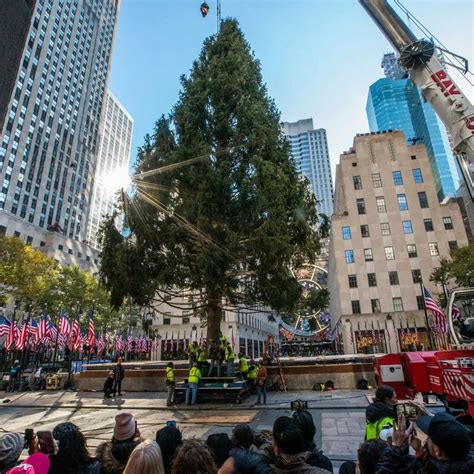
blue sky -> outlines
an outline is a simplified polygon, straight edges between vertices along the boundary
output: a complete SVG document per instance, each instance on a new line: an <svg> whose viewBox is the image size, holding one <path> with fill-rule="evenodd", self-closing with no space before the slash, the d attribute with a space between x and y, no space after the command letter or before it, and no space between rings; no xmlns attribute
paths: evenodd
<svg viewBox="0 0 474 474"><path fill-rule="evenodd" d="M355 134L368 131L365 109L368 86L383 75L379 63L384 52L392 51L390 45L356 0L221 0L223 18L228 16L237 18L246 37L262 65L262 71L270 96L274 98L284 120L292 121L313 116L315 127L327 129L333 171L341 153L351 146ZM206 0L212 9L206 19L202 18L198 9L202 0L122 0L114 48L109 87L134 118L132 161L145 133L150 132L156 119L168 113L177 100L180 88L179 76L188 72L206 37L216 32L216 0ZM474 68L474 2L470 0L405 0L403 4L451 50L468 58ZM462 90L473 99L472 87L462 78L453 74Z"/></svg>

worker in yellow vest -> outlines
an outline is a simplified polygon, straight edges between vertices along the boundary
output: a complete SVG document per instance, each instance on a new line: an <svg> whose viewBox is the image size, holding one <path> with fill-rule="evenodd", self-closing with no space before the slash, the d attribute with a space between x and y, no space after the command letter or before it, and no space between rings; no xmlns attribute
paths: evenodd
<svg viewBox="0 0 474 474"><path fill-rule="evenodd" d="M202 371L204 367L208 365L207 358L208 360L208 353L206 343L202 343L202 344L199 348L197 354L197 361L199 369Z"/></svg>
<svg viewBox="0 0 474 474"><path fill-rule="evenodd" d="M258 370L254 360L252 359L249 364L247 376L247 381L248 381L251 388L251 392L253 389L254 385L255 387Z"/></svg>
<svg viewBox="0 0 474 474"><path fill-rule="evenodd" d="M232 347L228 341L226 341L225 354L225 358L227 365L227 376L232 376L232 378L235 374L235 358L236 356L234 351Z"/></svg>
<svg viewBox="0 0 474 474"><path fill-rule="evenodd" d="M198 385L201 378L201 373L196 362L195 362L189 372L188 379L188 387L186 391L186 395L185 397L187 405L193 404L192 405L196 404Z"/></svg>
<svg viewBox="0 0 474 474"><path fill-rule="evenodd" d="M249 369L248 362L244 354L240 353L239 352L238 358L239 356L239 371L241 375L242 381L246 380L248 371Z"/></svg>
<svg viewBox="0 0 474 474"><path fill-rule="evenodd" d="M173 362L169 362L165 370L166 372L166 381L165 381L167 388L168 393L167 398L167 405L168 407L173 405L174 401L175 383L175 378L174 367Z"/></svg>
<svg viewBox="0 0 474 474"><path fill-rule="evenodd" d="M199 350L199 347L196 340L191 343L188 348L189 365L190 369L195 361L196 363Z"/></svg>

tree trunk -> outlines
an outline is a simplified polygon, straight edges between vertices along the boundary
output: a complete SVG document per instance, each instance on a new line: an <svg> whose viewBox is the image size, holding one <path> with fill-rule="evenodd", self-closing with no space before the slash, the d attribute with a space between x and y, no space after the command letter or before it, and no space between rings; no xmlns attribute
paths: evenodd
<svg viewBox="0 0 474 474"><path fill-rule="evenodd" d="M221 329L222 309L222 303L221 305L222 298L214 298L209 300L207 307L207 343L209 344L214 341L218 341L219 339Z"/></svg>

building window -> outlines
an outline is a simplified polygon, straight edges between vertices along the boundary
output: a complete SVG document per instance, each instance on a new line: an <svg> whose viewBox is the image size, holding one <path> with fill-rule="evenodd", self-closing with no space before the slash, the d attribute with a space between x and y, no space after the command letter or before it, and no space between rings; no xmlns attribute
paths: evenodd
<svg viewBox="0 0 474 474"><path fill-rule="evenodd" d="M369 273L367 274L368 280L368 286L371 287L376 287L377 285L376 274L374 273Z"/></svg>
<svg viewBox="0 0 474 474"><path fill-rule="evenodd" d="M372 175L372 179L373 187L376 188L380 188L382 187L382 183L380 173L373 173Z"/></svg>
<svg viewBox="0 0 474 474"><path fill-rule="evenodd" d="M19 238L21 235L21 233L17 231L14 231L14 237L15 237Z"/></svg>
<svg viewBox="0 0 474 474"><path fill-rule="evenodd" d="M377 211L380 213L385 213L386 211L386 207L385 200L383 196L379 197L376 197L376 201Z"/></svg>
<svg viewBox="0 0 474 474"><path fill-rule="evenodd" d="M72 249L68 249L68 254L72 254L71 255L73 254L73 250Z"/></svg>
<svg viewBox="0 0 474 474"><path fill-rule="evenodd" d="M407 246L407 250L409 258L416 258L417 256L417 252L416 245L414 244L408 244Z"/></svg>
<svg viewBox="0 0 474 474"><path fill-rule="evenodd" d="M351 233L350 226L345 226L343 227L342 228L342 232L343 238L344 240L348 240L351 239Z"/></svg>
<svg viewBox="0 0 474 474"><path fill-rule="evenodd" d="M370 235L369 230L369 226L367 225L361 225L360 227L361 231L361 235L363 238L371 236Z"/></svg>
<svg viewBox="0 0 474 474"><path fill-rule="evenodd" d="M399 171L393 171L392 174L395 187L396 186L403 185L403 181L401 172Z"/></svg>
<svg viewBox="0 0 474 474"><path fill-rule="evenodd" d="M396 271L390 271L389 273L389 277L390 285L399 285L399 281L398 272Z"/></svg>
<svg viewBox="0 0 474 474"><path fill-rule="evenodd" d="M26 245L32 245L33 241L33 237L31 236L27 236L26 243Z"/></svg>
<svg viewBox="0 0 474 474"><path fill-rule="evenodd" d="M44 247L46 244L46 242L42 241L40 241L40 247Z"/></svg>
<svg viewBox="0 0 474 474"><path fill-rule="evenodd" d="M406 221L402 221L402 225L404 234L408 234L413 233L412 223L411 220L404 220Z"/></svg>
<svg viewBox="0 0 474 474"><path fill-rule="evenodd" d="M455 241L448 241L448 243L450 251L451 252L457 249L458 247L457 241L453 240Z"/></svg>
<svg viewBox="0 0 474 474"><path fill-rule="evenodd" d="M421 270L419 269L416 269L412 270L412 277L413 283L420 283L422 278Z"/></svg>
<svg viewBox="0 0 474 474"><path fill-rule="evenodd" d="M381 233L383 236L390 235L390 227L389 223L381 223L380 225L381 229Z"/></svg>
<svg viewBox="0 0 474 474"><path fill-rule="evenodd" d="M418 196L420 207L421 208L427 208L429 207L426 192L418 192Z"/></svg>
<svg viewBox="0 0 474 474"><path fill-rule="evenodd" d="M397 199L399 207L399 210L402 211L408 210L408 206L406 196L405 194L397 194Z"/></svg>
<svg viewBox="0 0 474 474"><path fill-rule="evenodd" d="M372 313L379 313L381 312L380 301L379 299L371 299Z"/></svg>
<svg viewBox="0 0 474 474"><path fill-rule="evenodd" d="M434 229L432 219L424 219L424 223L425 231L429 232L430 231L434 231Z"/></svg>
<svg viewBox="0 0 474 474"><path fill-rule="evenodd" d="M418 310L423 310L425 308L424 301L424 297L422 296L416 296L417 304L417 305Z"/></svg>
<svg viewBox="0 0 474 474"><path fill-rule="evenodd" d="M366 214L365 201L363 198L358 198L356 201L358 212L359 216L360 215Z"/></svg>
<svg viewBox="0 0 474 474"><path fill-rule="evenodd" d="M360 302L359 300L352 300L351 303L352 309L352 313L355 314L359 314L361 313Z"/></svg>
<svg viewBox="0 0 474 474"><path fill-rule="evenodd" d="M2 237L6 235L7 226L6 228L6 226L0 225L0 236L2 236Z"/></svg>
<svg viewBox="0 0 474 474"><path fill-rule="evenodd" d="M365 261L373 261L373 255L372 248L367 248L365 249L364 250L364 257Z"/></svg>
<svg viewBox="0 0 474 474"><path fill-rule="evenodd" d="M429 245L430 255L433 256L437 256L439 255L439 251L438 244L435 242L430 242Z"/></svg>
<svg viewBox="0 0 474 474"><path fill-rule="evenodd" d="M446 230L452 230L453 228L452 218L448 216L444 217L443 218L443 223Z"/></svg>
<svg viewBox="0 0 474 474"><path fill-rule="evenodd" d="M415 184L419 184L423 183L423 177L421 169L417 168L416 169L412 169L413 176Z"/></svg>
<svg viewBox="0 0 474 474"><path fill-rule="evenodd" d="M346 263L354 263L354 253L352 249L351 250L347 250L345 251L345 255Z"/></svg>
<svg viewBox="0 0 474 474"><path fill-rule="evenodd" d="M360 176L353 176L353 182L355 191L356 190L361 190L362 188L362 181Z"/></svg>
<svg viewBox="0 0 474 474"><path fill-rule="evenodd" d="M64 248L62 244L59 244L58 247L59 250L62 251L63 251Z"/></svg>
<svg viewBox="0 0 474 474"><path fill-rule="evenodd" d="M393 247L389 246L390 247L385 247L385 250L386 260L394 260L395 258L394 250Z"/></svg>
<svg viewBox="0 0 474 474"><path fill-rule="evenodd" d="M356 288L358 287L357 282L357 276L354 274L350 274L352 275L348 275L349 288Z"/></svg>
<svg viewBox="0 0 474 474"><path fill-rule="evenodd" d="M393 307L395 312L399 312L403 311L403 302L401 297L395 297L391 300L393 300Z"/></svg>
<svg viewBox="0 0 474 474"><path fill-rule="evenodd" d="M171 323L171 318L163 318L163 324L166 325L170 325Z"/></svg>

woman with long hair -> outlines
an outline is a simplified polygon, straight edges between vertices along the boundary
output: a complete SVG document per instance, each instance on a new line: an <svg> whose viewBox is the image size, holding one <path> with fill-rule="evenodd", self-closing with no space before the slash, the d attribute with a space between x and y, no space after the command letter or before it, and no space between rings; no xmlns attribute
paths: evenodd
<svg viewBox="0 0 474 474"><path fill-rule="evenodd" d="M165 474L162 456L160 448L155 441L147 440L138 445L134 450L130 456L124 471L123 474Z"/></svg>

